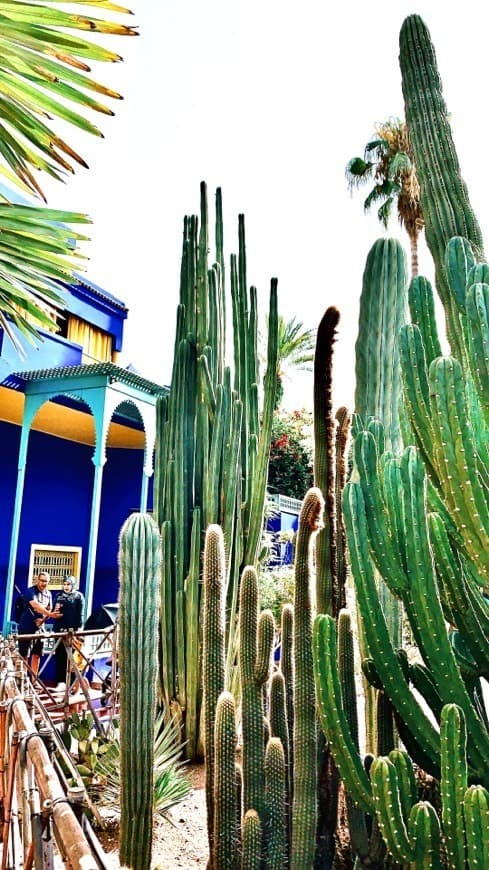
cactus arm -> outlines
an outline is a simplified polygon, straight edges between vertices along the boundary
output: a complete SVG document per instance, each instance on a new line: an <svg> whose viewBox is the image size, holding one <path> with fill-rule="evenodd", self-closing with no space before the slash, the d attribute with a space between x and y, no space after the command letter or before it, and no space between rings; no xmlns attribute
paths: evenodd
<svg viewBox="0 0 489 870"><path fill-rule="evenodd" d="M263 838L262 825L258 814L255 810L251 809L244 814L242 825L242 857L240 866L241 870L260 870L262 863L262 842Z"/></svg>
<svg viewBox="0 0 489 870"><path fill-rule="evenodd" d="M461 176L459 164L451 132L433 47L428 30L419 16L411 14L403 23L400 35L400 63L407 124L420 186L421 205L425 222L426 240L435 262L437 288L446 311L447 331L454 355L461 359L459 336L458 312L450 294L445 268L445 246L452 237L461 236L469 240L473 247L477 260L482 259L482 238L479 226L470 205L466 186Z"/></svg>
<svg viewBox="0 0 489 870"><path fill-rule="evenodd" d="M265 754L265 787L267 811L267 860L266 864L267 870L285 870L287 865L286 794L286 768L283 747L280 739L271 737L268 742Z"/></svg>
<svg viewBox="0 0 489 870"><path fill-rule="evenodd" d="M281 623L281 636L280 669L283 675L285 688L285 699L287 726L287 730L289 738L289 749L288 758L290 799L292 798L293 788L293 741L294 719L294 707L293 688L294 684L293 669L293 656L292 645L294 614L292 605L287 604L282 608Z"/></svg>
<svg viewBox="0 0 489 870"><path fill-rule="evenodd" d="M468 345L468 358L470 363L471 373L474 382L478 397L484 412L486 424L489 425L489 276L486 276L486 283L474 283L467 289L466 298Z"/></svg>
<svg viewBox="0 0 489 870"><path fill-rule="evenodd" d="M220 279L219 285L221 289L222 322L221 331L221 336L222 346L226 347L226 296L224 291L225 285L225 269L224 246L223 212L222 205L222 189L217 187L215 197L215 234L216 262L219 269Z"/></svg>
<svg viewBox="0 0 489 870"><path fill-rule="evenodd" d="M407 523L412 532L407 538L411 596L420 634L424 644L423 655L430 664L440 695L445 702L453 701L463 709L471 737L469 755L472 763L481 771L488 771L489 741L473 708L454 658L447 635L443 614L434 576L434 568L428 541L424 473L419 456L414 448L407 448L402 459L401 469L403 476L403 504Z"/></svg>
<svg viewBox="0 0 489 870"><path fill-rule="evenodd" d="M445 500L451 512L468 553L476 563L481 574L489 577L489 553L487 549L489 530L489 511L488 500L478 474L477 455L469 425L461 365L451 358L442 358L433 362L430 368L430 381L432 414L436 423L433 428L435 439L435 450L440 453L438 462ZM450 465L458 474L451 475Z"/></svg>
<svg viewBox="0 0 489 870"><path fill-rule="evenodd" d="M445 250L445 267L449 285L453 300L460 314L464 315L466 310L466 289L468 276L475 264L475 260L470 243L467 239L459 236L455 236L448 240ZM461 324L464 324L464 316L460 320Z"/></svg>
<svg viewBox="0 0 489 870"><path fill-rule="evenodd" d="M478 868L489 866L489 792L479 784L468 788L464 797L464 813L467 841L467 854L469 870L478 870Z"/></svg>
<svg viewBox="0 0 489 870"><path fill-rule="evenodd" d="M285 783L286 795L285 799L288 807L290 805L291 783L290 756L290 744L286 708L286 693L285 680L282 672L279 670L273 673L271 678L270 693L270 707L269 711L270 729L271 737L279 739L282 745L286 775L286 781Z"/></svg>
<svg viewBox="0 0 489 870"><path fill-rule="evenodd" d="M256 679L258 616L258 581L256 571L253 567L245 567L241 579L239 617L239 635L240 639L239 660L242 698L243 790L243 808L245 812L249 809L256 809L263 824L265 817L263 771L264 757L262 687Z"/></svg>
<svg viewBox="0 0 489 870"><path fill-rule="evenodd" d="M267 366L265 375L264 392L264 403L254 478L254 484L250 512L249 527L245 551L245 564L255 564L261 537L263 522L264 499L266 488L268 463L275 403L276 377L278 358L278 318L277 295L277 278L271 281L268 323Z"/></svg>
<svg viewBox="0 0 489 870"><path fill-rule="evenodd" d="M206 765L206 794L208 835L210 851L213 855L214 843L215 779L215 738L216 706L224 687L224 635L223 604L225 569L225 557L222 531L219 526L210 526L206 532L203 565L204 592L203 613L203 696L204 726L204 745Z"/></svg>
<svg viewBox="0 0 489 870"><path fill-rule="evenodd" d="M160 619L161 655L160 671L162 694L166 710L169 709L170 700L174 695L175 689L172 677L174 672L173 653L173 639L174 635L173 626L172 602L173 598L171 560L171 523L167 521L161 526L162 546L162 573Z"/></svg>
<svg viewBox="0 0 489 870"><path fill-rule="evenodd" d="M359 472L362 497L365 504L365 515L368 521L365 531L368 532L368 539L371 546L372 556L380 573L384 578L388 578L392 590L399 594L405 591L407 584L400 556L393 544L387 522L387 515L384 505L384 497L381 487L378 472L378 457L374 436L369 432L361 432L355 440L355 456L356 466ZM343 506L346 520L345 500ZM348 537L350 548L351 543Z"/></svg>
<svg viewBox="0 0 489 870"><path fill-rule="evenodd" d="M389 638L384 616L377 595L367 539L367 521L362 490L358 484L348 483L344 491L343 505L352 570L356 585L359 607L369 648L378 668L380 679L394 707L403 718L416 741L421 745L433 764L438 765L439 749L439 740L435 730L424 712L415 701L408 687L401 667L397 660Z"/></svg>
<svg viewBox="0 0 489 870"><path fill-rule="evenodd" d="M435 314L433 293L431 285L425 277L417 276L411 282L408 293L409 305L412 323L419 328L426 356L427 366L436 358L442 355L441 347L437 329Z"/></svg>
<svg viewBox="0 0 489 870"><path fill-rule="evenodd" d="M411 865L411 870L441 870L440 851L440 826L437 814L429 802L421 801L414 805L411 811L408 828L410 840L413 846L414 853Z"/></svg>
<svg viewBox="0 0 489 870"><path fill-rule="evenodd" d="M272 663L273 645L275 634L275 624L273 614L270 610L265 610L260 613L257 630L257 649L254 672L254 677L256 684L262 688L267 686L270 676Z"/></svg>
<svg viewBox="0 0 489 870"><path fill-rule="evenodd" d="M436 488L440 489L439 473L432 456L432 447L434 439L432 419L429 396L428 374L425 350L421 333L418 326L408 324L400 331L399 342L401 365L405 400L412 429L415 436L416 443L421 453L428 476Z"/></svg>
<svg viewBox="0 0 489 870"><path fill-rule="evenodd" d="M317 815L317 734L312 641L311 560L314 537L321 526L324 507L324 500L319 489L312 487L305 496L300 514L296 548L294 606L293 662L295 680L294 697L294 730L293 734L294 756L294 774L292 816L291 865L295 867L310 867L314 862Z"/></svg>
<svg viewBox="0 0 489 870"><path fill-rule="evenodd" d="M198 687L200 671L200 647L198 617L200 600L200 545L201 539L200 510L195 508L193 514L189 570L185 583L186 631L185 635L186 653L186 678L187 682L186 691L187 702L186 715L186 735L189 753L193 758L197 751L198 723Z"/></svg>
<svg viewBox="0 0 489 870"><path fill-rule="evenodd" d="M409 676L413 685L422 696L432 711L437 721L439 721L443 704L431 671L425 666L416 662L409 666Z"/></svg>
<svg viewBox="0 0 489 870"><path fill-rule="evenodd" d="M336 547L333 493L334 489L334 459L333 452L334 428L332 398L332 371L333 349L340 315L336 307L329 307L321 319L317 333L314 363L314 483L322 492L326 505L323 528L319 531L316 542L317 569L316 574L316 598L318 613L333 613L334 593L336 582Z"/></svg>
<svg viewBox="0 0 489 870"><path fill-rule="evenodd" d="M409 838L402 811L399 784L395 765L387 757L378 757L373 761L370 771L371 785L377 820L385 843L396 861L403 863L411 861L413 857L413 850Z"/></svg>
<svg viewBox="0 0 489 870"><path fill-rule="evenodd" d="M161 559L161 541L157 525L147 514L132 514L121 528L119 554L119 580L120 584L119 613L121 736L121 829L120 856L121 866L132 867L136 870L144 870L151 864L154 787L153 779L154 759L154 728L156 708L157 660L159 593Z"/></svg>
<svg viewBox="0 0 489 870"><path fill-rule="evenodd" d="M215 734L214 738L215 754L214 783L214 797L213 860L212 864L213 870L237 870L238 866L237 846L239 829L237 823L238 818L235 757L236 750L235 706L233 697L230 693L222 692L219 697L215 715Z"/></svg>
<svg viewBox="0 0 489 870"><path fill-rule="evenodd" d="M313 652L317 699L320 722L326 738L330 743L335 761L350 796L365 813L373 814L374 810L370 781L361 762L356 745L352 737L344 710L336 658L337 652L336 627L333 618L327 615L317 615L314 622L313 639Z"/></svg>
<svg viewBox="0 0 489 870"><path fill-rule="evenodd" d="M206 515L207 525L218 523L220 514L219 503L224 432L225 414L225 400L223 388L220 383L216 389L215 413L210 444L209 462L206 483L206 490L204 496L206 507Z"/></svg>
<svg viewBox="0 0 489 870"><path fill-rule="evenodd" d="M397 344L396 337L407 316L407 267L405 254L399 242L393 239L379 239L374 244L367 257L360 301L359 330L355 348L356 363L355 368L356 387L355 394L355 412L365 418L372 417L380 419L384 425L389 449L397 450L401 444L398 417L398 408L400 396L400 385Z"/></svg>
<svg viewBox="0 0 489 870"><path fill-rule="evenodd" d="M467 789L467 776L465 720L461 709L454 704L448 704L443 707L440 726L441 746L441 780L440 784L442 807L442 822L449 866L453 870L466 867L466 843L463 810L464 795Z"/></svg>
<svg viewBox="0 0 489 870"><path fill-rule="evenodd" d="M462 633L471 653L483 673L487 674L489 670L489 613L479 589L467 581L462 566L451 545L444 523L438 514L429 514L429 530L440 587L447 599L452 615L452 621Z"/></svg>
<svg viewBox="0 0 489 870"><path fill-rule="evenodd" d="M394 749L389 754L389 759L396 769L397 782L399 783L399 795L402 815L406 826L408 823L411 808L417 799L417 787L412 763L408 754L402 750Z"/></svg>

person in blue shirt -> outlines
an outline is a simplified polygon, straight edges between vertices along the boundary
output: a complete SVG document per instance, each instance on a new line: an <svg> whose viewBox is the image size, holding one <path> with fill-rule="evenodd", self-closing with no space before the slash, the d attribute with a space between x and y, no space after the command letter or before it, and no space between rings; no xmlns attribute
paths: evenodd
<svg viewBox="0 0 489 870"><path fill-rule="evenodd" d="M56 627L57 631L77 630L81 628L83 616L84 600L82 593L76 590L76 578L71 575L65 578L63 582L63 588L56 598L56 607L60 615ZM66 647L63 639L60 639L56 647L55 655L56 661L56 677L58 688L64 688L67 675L67 656Z"/></svg>
<svg viewBox="0 0 489 870"><path fill-rule="evenodd" d="M26 606L20 618L18 629L19 638L18 643L19 652L27 664L30 655L31 657L30 667L33 674L37 676L39 669L40 660L43 650L43 640L41 636L34 638L25 638L21 635L31 635L36 634L47 619L58 619L58 613L53 611L52 596L48 586L51 576L46 572L40 572L33 585L28 588L24 596Z"/></svg>

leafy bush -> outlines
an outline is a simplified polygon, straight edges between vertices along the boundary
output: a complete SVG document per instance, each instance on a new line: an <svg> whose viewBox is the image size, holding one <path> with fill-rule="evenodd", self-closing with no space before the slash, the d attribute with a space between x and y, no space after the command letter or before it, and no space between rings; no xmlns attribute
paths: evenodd
<svg viewBox="0 0 489 870"><path fill-rule="evenodd" d="M172 806L183 800L191 790L191 783L181 770L184 763L181 759L182 746L177 726L171 721L165 724L161 712L156 719L154 757L154 813L164 816ZM99 801L103 805L115 808L120 804L120 783L121 749L118 729L114 729L109 748L97 763L96 770L104 782L104 789Z"/></svg>
<svg viewBox="0 0 489 870"><path fill-rule="evenodd" d="M274 616L277 628L280 628L281 613L283 606L287 603L292 603L294 591L294 570L293 566L283 566L283 567L272 569L262 569L259 573L259 582L260 604L261 609L270 609Z"/></svg>
<svg viewBox="0 0 489 870"><path fill-rule="evenodd" d="M304 409L300 411L281 411L276 414L272 428L268 481L268 487L271 493L278 493L302 500L306 492L313 484L312 433L312 414Z"/></svg>

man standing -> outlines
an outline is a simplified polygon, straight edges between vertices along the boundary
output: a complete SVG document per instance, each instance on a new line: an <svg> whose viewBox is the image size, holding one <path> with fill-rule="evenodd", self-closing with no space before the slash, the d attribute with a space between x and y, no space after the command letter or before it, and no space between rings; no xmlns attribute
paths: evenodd
<svg viewBox="0 0 489 870"><path fill-rule="evenodd" d="M26 635L35 634L46 619L58 619L60 614L53 612L51 591L47 588L51 576L46 572L40 572L33 586L29 587L24 597L26 605L19 622L18 635ZM19 637L18 645L20 654L27 664L29 655L31 654L31 669L34 676L38 675L40 660L43 649L43 642L41 637L31 638L25 638Z"/></svg>

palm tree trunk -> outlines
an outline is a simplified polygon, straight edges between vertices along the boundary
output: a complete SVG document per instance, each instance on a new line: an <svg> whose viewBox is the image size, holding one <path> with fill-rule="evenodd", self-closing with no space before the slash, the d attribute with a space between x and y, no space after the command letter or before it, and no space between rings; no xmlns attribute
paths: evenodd
<svg viewBox="0 0 489 870"><path fill-rule="evenodd" d="M417 276L419 271L418 254L418 241L419 231L416 231L409 233L410 246L411 252L411 279Z"/></svg>

